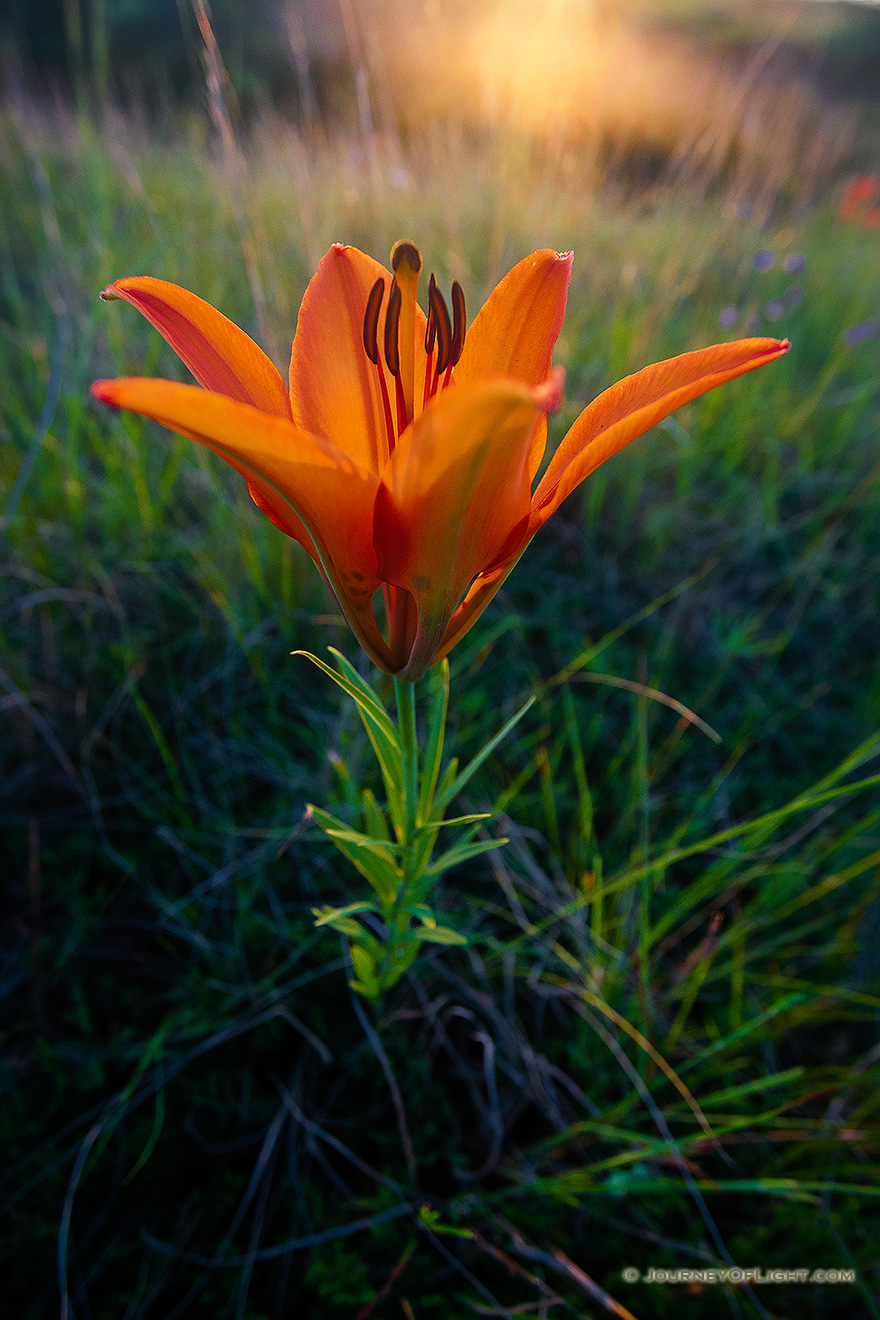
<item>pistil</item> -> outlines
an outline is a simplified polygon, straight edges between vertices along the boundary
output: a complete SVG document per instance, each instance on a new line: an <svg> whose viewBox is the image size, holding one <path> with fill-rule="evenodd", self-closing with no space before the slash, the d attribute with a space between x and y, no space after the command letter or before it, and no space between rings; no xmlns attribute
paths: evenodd
<svg viewBox="0 0 880 1320"><path fill-rule="evenodd" d="M391 266L394 273L394 282L401 294L399 325L399 379L401 383L407 424L415 417L415 317L419 276L422 264L421 256L415 244L410 241L401 241L395 244L391 254Z"/></svg>

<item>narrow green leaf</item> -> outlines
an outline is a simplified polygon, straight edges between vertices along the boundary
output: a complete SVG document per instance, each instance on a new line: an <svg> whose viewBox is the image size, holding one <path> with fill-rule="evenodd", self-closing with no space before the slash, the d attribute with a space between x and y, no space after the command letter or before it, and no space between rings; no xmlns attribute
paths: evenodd
<svg viewBox="0 0 880 1320"><path fill-rule="evenodd" d="M419 827L419 832L426 831L437 830L442 827L464 825L483 820L491 819L492 813L489 813L477 813L448 819L427 821L423 825Z"/></svg>
<svg viewBox="0 0 880 1320"><path fill-rule="evenodd" d="M340 673L312 654L303 650L291 653L307 657L353 699L380 766L388 795L389 807L396 826L395 799L401 797L403 792L402 753L396 729L375 694L340 652L331 647L329 651L337 657L344 672Z"/></svg>
<svg viewBox="0 0 880 1320"><path fill-rule="evenodd" d="M364 788L361 795L365 821L366 832L370 837L378 841L390 841L390 835L384 813L378 804L372 790Z"/></svg>
<svg viewBox="0 0 880 1320"><path fill-rule="evenodd" d="M372 850L358 844L350 843L344 836L349 833L343 822L337 821L330 814L313 808L313 814L319 826L332 840L334 844L376 891L383 905L394 902L403 875L392 861L377 850ZM370 841L378 848L378 841Z"/></svg>
<svg viewBox="0 0 880 1320"><path fill-rule="evenodd" d="M324 923L315 922L315 925L323 924L344 934L351 938L357 937L362 929L358 922L351 917L335 917L327 919Z"/></svg>
<svg viewBox="0 0 880 1320"><path fill-rule="evenodd" d="M385 784L389 808L395 827L400 833L403 828L403 812L402 799L404 791L403 760L404 750L399 731L371 687L358 673L347 659L336 648L328 647L331 654L335 655L344 675L356 690L362 694L363 701L358 703L358 711L380 766Z"/></svg>
<svg viewBox="0 0 880 1320"><path fill-rule="evenodd" d="M369 998L377 998L380 992L380 984L375 971L376 964L372 955L366 948L358 945L352 945L350 950L353 964L357 977L357 989Z"/></svg>
<svg viewBox="0 0 880 1320"><path fill-rule="evenodd" d="M378 840L362 833L345 828L341 829L328 828L323 831L330 837L350 844L354 847L364 848L379 855L403 851L404 845L389 840Z"/></svg>
<svg viewBox="0 0 880 1320"><path fill-rule="evenodd" d="M444 770L437 787L437 797L433 806L438 807L437 799L444 795L455 778L458 770L459 761L457 757L453 757ZM442 808L439 813L442 817Z"/></svg>
<svg viewBox="0 0 880 1320"><path fill-rule="evenodd" d="M312 912L316 919L314 925L320 927L335 919L346 917L359 912L368 911L379 912L378 906L372 900L363 900L338 908L334 908L329 906L312 908ZM361 929L358 925L357 930Z"/></svg>
<svg viewBox="0 0 880 1320"><path fill-rule="evenodd" d="M331 646L327 649L335 658L342 674L361 695L363 708L389 738L393 743L398 741L396 728L393 720L386 710L382 702L370 684L358 672L351 663L338 649Z"/></svg>
<svg viewBox="0 0 880 1320"><path fill-rule="evenodd" d="M435 803L436 809L441 816L449 803L472 777L496 747L514 728L536 701L536 697L532 695L520 709L502 728L477 754L469 763L449 784L442 792L438 792Z"/></svg>
<svg viewBox="0 0 880 1320"><path fill-rule="evenodd" d="M448 945L466 945L468 942L466 938L450 928L442 927L432 927L422 926L410 932L408 938L415 941Z"/></svg>
<svg viewBox="0 0 880 1320"><path fill-rule="evenodd" d="M711 1057L726 1050L731 1046L762 1028L769 1022L791 1009L803 1004L809 997L805 992L795 992L784 997L767 1010L753 1018L734 1031L719 1039L714 1041L690 1059L685 1061L678 1069L678 1073L684 1073L696 1066L701 1066Z"/></svg>
<svg viewBox="0 0 880 1320"><path fill-rule="evenodd" d="M425 925L430 928L436 927L437 923L436 916L432 909L426 904L420 903L403 905L401 910L405 913L418 918Z"/></svg>
<svg viewBox="0 0 880 1320"><path fill-rule="evenodd" d="M345 823L324 810L309 804L308 808L319 828L335 840L341 840L356 846L366 848L381 855L403 851L404 845L388 839L377 838L352 828Z"/></svg>
<svg viewBox="0 0 880 1320"><path fill-rule="evenodd" d="M436 876L447 870L483 853L496 849L506 844L510 840L505 837L497 840L481 842L454 847L437 859L433 864L426 868L426 875Z"/></svg>
<svg viewBox="0 0 880 1320"><path fill-rule="evenodd" d="M396 741L396 732L392 722L371 689L361 678L345 658L333 646L327 649L338 658L345 672L339 672L311 653L305 650L292 651L293 656L301 655L307 658L324 672L362 708L367 712L390 741Z"/></svg>
<svg viewBox="0 0 880 1320"><path fill-rule="evenodd" d="M706 837L693 844L671 850L654 859L627 872L604 888L603 893L607 894L619 888L628 887L636 881L659 870L666 869L676 862L718 846L738 837L752 845L754 835L780 823L793 814L821 806L828 802L880 785L880 773L858 781L821 792L815 795L801 795L783 807Z"/></svg>

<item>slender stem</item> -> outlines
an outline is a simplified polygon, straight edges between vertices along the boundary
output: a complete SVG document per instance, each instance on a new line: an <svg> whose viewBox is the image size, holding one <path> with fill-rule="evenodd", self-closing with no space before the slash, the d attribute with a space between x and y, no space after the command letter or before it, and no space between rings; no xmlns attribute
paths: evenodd
<svg viewBox="0 0 880 1320"><path fill-rule="evenodd" d="M415 835L418 801L418 752L416 726L414 684L395 678L394 682L398 713L398 722L403 750L404 806L404 843L411 845Z"/></svg>

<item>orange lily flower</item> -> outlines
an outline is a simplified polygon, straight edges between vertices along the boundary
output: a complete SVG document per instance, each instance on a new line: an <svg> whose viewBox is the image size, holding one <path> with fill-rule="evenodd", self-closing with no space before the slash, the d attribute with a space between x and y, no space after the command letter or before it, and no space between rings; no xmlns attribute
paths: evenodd
<svg viewBox="0 0 880 1320"><path fill-rule="evenodd" d="M461 286L452 284L452 316L432 275L426 316L416 300L421 259L415 244L402 242L392 251L392 273L354 247L334 245L321 261L302 302L292 351L289 392L273 363L248 336L209 304L178 286L146 276L111 283L101 297L123 299L136 306L171 344L203 388L159 379L131 378L95 382L91 393L111 406L135 411L212 449L244 476L254 501L277 527L300 542L318 566L360 644L380 668L412 682L449 652L487 606L539 528L582 481L610 456L687 401L786 352L789 342L755 337L702 349L647 367L601 393L577 418L533 491L547 440L546 414L560 403L562 372L551 368L551 355L563 320L573 257L544 248L513 267L467 329ZM384 595L386 633L381 632L372 606L379 587Z"/></svg>

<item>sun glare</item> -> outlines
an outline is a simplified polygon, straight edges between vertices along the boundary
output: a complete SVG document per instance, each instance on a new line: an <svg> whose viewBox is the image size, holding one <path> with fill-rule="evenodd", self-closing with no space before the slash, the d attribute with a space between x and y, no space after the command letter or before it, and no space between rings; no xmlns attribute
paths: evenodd
<svg viewBox="0 0 880 1320"><path fill-rule="evenodd" d="M829 125L818 112L813 87L804 79L701 49L614 0L499 0L427 0L416 14L400 0L343 1L343 55L355 68L361 123L442 136L447 126L458 125L536 142L563 156L570 146L576 153L578 179L600 178L618 163L633 164L646 181L672 167L676 178L736 176L744 188L776 187L783 162L798 159L804 187L844 151L849 140L846 124Z"/></svg>

